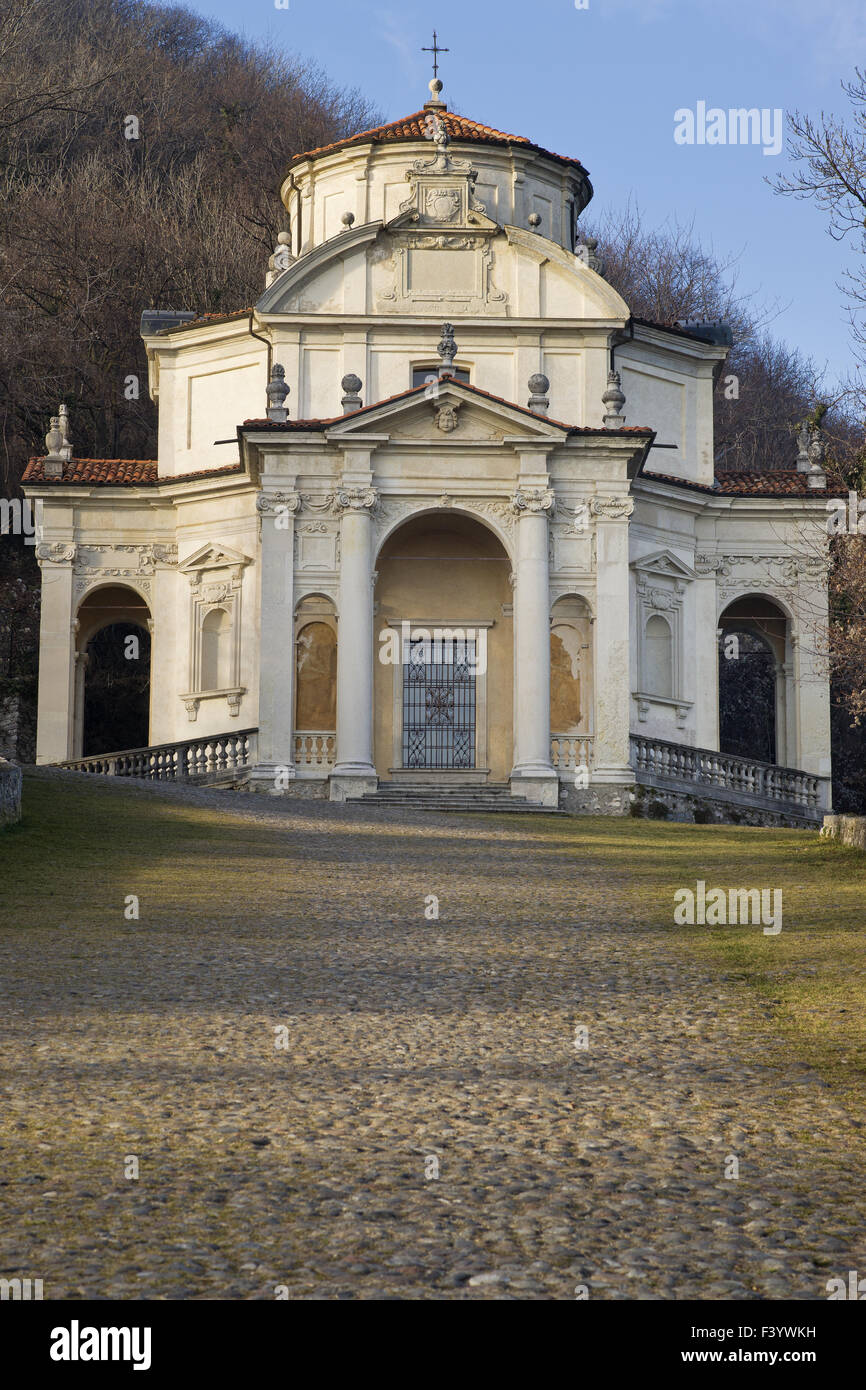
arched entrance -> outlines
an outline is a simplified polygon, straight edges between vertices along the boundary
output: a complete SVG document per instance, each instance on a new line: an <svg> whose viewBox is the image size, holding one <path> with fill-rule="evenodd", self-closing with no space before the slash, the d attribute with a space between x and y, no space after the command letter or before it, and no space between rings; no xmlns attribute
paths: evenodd
<svg viewBox="0 0 866 1390"><path fill-rule="evenodd" d="M463 512L439 510L409 518L386 539L377 558L374 678L374 758L380 779L416 777L506 782L513 762L512 709L513 657L511 563L501 542L485 524Z"/></svg>
<svg viewBox="0 0 866 1390"><path fill-rule="evenodd" d="M722 753L783 765L788 761L786 746L786 667L789 641L788 620L781 608L771 599L758 595L750 595L736 600L726 607L719 620L719 746Z"/></svg>
<svg viewBox="0 0 866 1390"><path fill-rule="evenodd" d="M151 617L147 604L138 593L125 585L111 585L92 590L79 607L77 617L76 693L75 712L75 756L88 756L145 746L149 743L150 713Z"/></svg>

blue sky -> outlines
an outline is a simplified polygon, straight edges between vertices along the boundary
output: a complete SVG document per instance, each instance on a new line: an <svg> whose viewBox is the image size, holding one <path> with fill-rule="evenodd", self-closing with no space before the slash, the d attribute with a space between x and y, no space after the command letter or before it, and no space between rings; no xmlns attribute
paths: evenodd
<svg viewBox="0 0 866 1390"><path fill-rule="evenodd" d="M420 51L435 27L448 52L439 62L450 109L581 159L590 172L596 194L589 214L636 201L650 226L674 219L686 224L721 257L737 255L738 290L753 294L757 304L778 307L769 329L826 365L831 383L850 368L849 340L840 280L857 255L854 245L834 243L812 205L775 195L763 179L786 168L786 153L771 158L754 145L679 145L674 140L674 112L681 108L748 107L848 112L839 81L851 79L855 62L866 60L866 3L862 0L724 0L590 0L583 10L572 0L517 0L379 4L372 0L289 0L290 9L277 9L273 0L194 0L190 7L249 37L264 38L319 63L336 84L358 87L391 119L418 109L426 98L430 57Z"/></svg>

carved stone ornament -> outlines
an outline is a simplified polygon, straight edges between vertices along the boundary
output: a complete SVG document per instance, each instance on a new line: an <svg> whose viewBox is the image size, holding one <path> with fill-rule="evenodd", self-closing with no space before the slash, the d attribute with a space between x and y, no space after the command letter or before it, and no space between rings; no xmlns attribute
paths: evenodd
<svg viewBox="0 0 866 1390"><path fill-rule="evenodd" d="M345 487L337 491L334 495L333 509L339 512L350 511L373 511L377 506L379 495L375 488L351 487Z"/></svg>
<svg viewBox="0 0 866 1390"><path fill-rule="evenodd" d="M43 543L36 546L36 557L39 561L59 564L72 562L75 558L77 546L73 543L53 542L55 543Z"/></svg>
<svg viewBox="0 0 866 1390"><path fill-rule="evenodd" d="M294 513L298 511L301 505L301 496L296 492L278 491L274 492L260 492L256 500L256 509L260 514L279 513L289 512Z"/></svg>
<svg viewBox="0 0 866 1390"><path fill-rule="evenodd" d="M435 188L428 188L425 203L425 209L429 216L438 222L448 222L453 221L458 217L460 210L460 194L457 188Z"/></svg>
<svg viewBox="0 0 866 1390"><path fill-rule="evenodd" d="M621 496L619 497L593 497L590 502L590 510L593 516L610 519L618 519L631 516L634 510L634 498L630 496Z"/></svg>
<svg viewBox="0 0 866 1390"><path fill-rule="evenodd" d="M526 514L535 514L552 511L556 497L552 489L539 487L519 489L513 496L511 500L512 509L517 515Z"/></svg>
<svg viewBox="0 0 866 1390"><path fill-rule="evenodd" d="M456 429L458 424L457 414L461 403L456 402L448 405L436 405L435 410L436 424L439 430L446 433L450 433Z"/></svg>

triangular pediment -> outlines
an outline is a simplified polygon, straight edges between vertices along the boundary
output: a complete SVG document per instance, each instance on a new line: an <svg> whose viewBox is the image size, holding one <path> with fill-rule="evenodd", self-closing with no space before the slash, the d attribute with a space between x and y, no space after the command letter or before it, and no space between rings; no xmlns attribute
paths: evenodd
<svg viewBox="0 0 866 1390"><path fill-rule="evenodd" d="M338 437L388 434L392 440L448 442L496 442L521 436L527 439L559 441L567 435L568 427L459 382L446 378L354 413L328 427L328 437Z"/></svg>
<svg viewBox="0 0 866 1390"><path fill-rule="evenodd" d="M251 562L250 557L220 542L208 542L200 547L178 564L178 570L191 575L199 574L210 570L242 568Z"/></svg>
<svg viewBox="0 0 866 1390"><path fill-rule="evenodd" d="M677 580L693 580L696 576L696 572L669 549L664 549L637 558L630 563L630 568L641 573L648 573Z"/></svg>

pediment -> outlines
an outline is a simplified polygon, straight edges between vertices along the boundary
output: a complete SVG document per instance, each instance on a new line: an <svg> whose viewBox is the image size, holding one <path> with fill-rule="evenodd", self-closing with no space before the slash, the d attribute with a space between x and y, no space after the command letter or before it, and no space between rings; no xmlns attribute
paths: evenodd
<svg viewBox="0 0 866 1390"><path fill-rule="evenodd" d="M186 574L196 583L203 573L215 570L224 570L229 569L239 574L242 569L251 562L250 557L220 542L208 542L200 547L178 564L178 570Z"/></svg>
<svg viewBox="0 0 866 1390"><path fill-rule="evenodd" d="M630 562L630 568L642 574L650 574L658 578L665 578L682 581L693 580L696 576L696 572L669 549L663 549L638 558Z"/></svg>
<svg viewBox="0 0 866 1390"><path fill-rule="evenodd" d="M559 441L567 434L567 428L505 402L485 396L462 383L446 380L413 391L402 397L382 403L346 417L328 429L329 438L388 434L391 440L419 441L441 443L499 442L521 436L527 439Z"/></svg>

